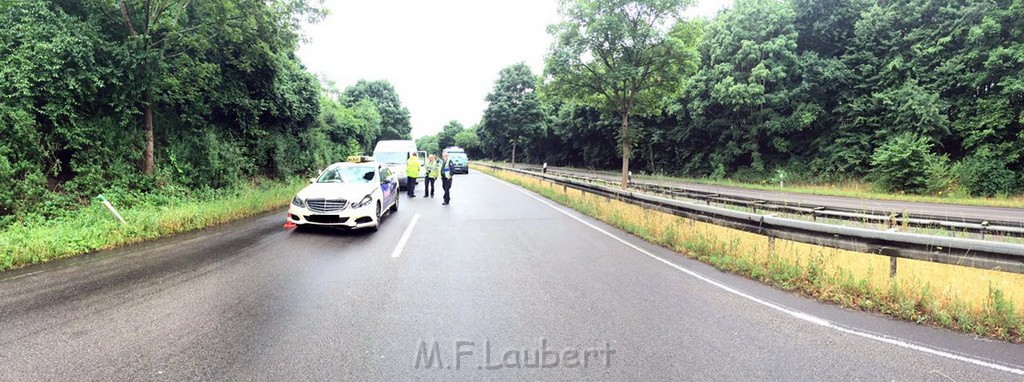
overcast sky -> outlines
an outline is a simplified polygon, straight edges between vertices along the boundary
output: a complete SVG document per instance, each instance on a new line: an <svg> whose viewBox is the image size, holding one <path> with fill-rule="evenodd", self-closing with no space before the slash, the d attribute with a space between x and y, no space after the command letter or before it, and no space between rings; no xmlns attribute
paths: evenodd
<svg viewBox="0 0 1024 382"><path fill-rule="evenodd" d="M304 34L310 41L299 48L298 55L309 70L333 80L341 90L361 79L386 79L394 85L402 102L410 110L413 138L436 133L449 121L457 120L467 127L479 122L486 106L484 99L491 90L500 69L524 61L537 74L542 73L544 55L552 40L545 27L558 21L557 0L515 0L507 1L485 0L326 0L325 5L331 13L325 20L305 28ZM686 13L692 16L713 16L719 9L731 5L732 0L701 0Z"/></svg>

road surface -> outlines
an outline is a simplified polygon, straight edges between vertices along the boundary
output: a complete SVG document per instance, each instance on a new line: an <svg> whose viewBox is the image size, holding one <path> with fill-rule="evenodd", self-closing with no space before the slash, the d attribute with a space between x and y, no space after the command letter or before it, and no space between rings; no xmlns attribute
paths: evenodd
<svg viewBox="0 0 1024 382"><path fill-rule="evenodd" d="M399 212L386 216L379 233L283 230L283 211L241 222L117 250L22 269L0 275L0 381L65 380L512 380L929 380L1008 381L1024 379L1024 346L983 339L821 304L710 268L546 201L509 184L476 172L455 178L452 205L442 207L440 198L403 198ZM404 247L397 243L408 232Z"/></svg>

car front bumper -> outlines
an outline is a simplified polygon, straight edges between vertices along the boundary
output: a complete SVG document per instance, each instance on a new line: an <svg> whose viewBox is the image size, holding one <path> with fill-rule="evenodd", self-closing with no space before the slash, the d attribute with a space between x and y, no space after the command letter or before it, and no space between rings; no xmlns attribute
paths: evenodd
<svg viewBox="0 0 1024 382"><path fill-rule="evenodd" d="M376 214L376 201L362 208L354 209L350 207L344 210L325 213L315 212L303 207L299 207L293 204L289 208L287 220L297 225L321 226L344 229L358 229L375 227L380 223Z"/></svg>

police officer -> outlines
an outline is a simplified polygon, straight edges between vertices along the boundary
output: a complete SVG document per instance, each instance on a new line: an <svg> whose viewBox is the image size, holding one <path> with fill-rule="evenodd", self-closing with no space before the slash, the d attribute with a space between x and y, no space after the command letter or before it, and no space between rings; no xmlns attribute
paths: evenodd
<svg viewBox="0 0 1024 382"><path fill-rule="evenodd" d="M450 195L449 191L451 187L453 174L452 165L451 161L447 152L442 153L442 161L440 169L440 173L442 182L442 187L444 192L443 197L443 205L447 205L450 204Z"/></svg>
<svg viewBox="0 0 1024 382"><path fill-rule="evenodd" d="M425 165L427 174L425 180L425 197L433 197L435 189L435 181L440 175L440 170L441 164L434 154L430 154Z"/></svg>
<svg viewBox="0 0 1024 382"><path fill-rule="evenodd" d="M406 172L407 178L407 191L409 197L415 197L416 180L418 176L421 166L417 152L410 152L407 162Z"/></svg>

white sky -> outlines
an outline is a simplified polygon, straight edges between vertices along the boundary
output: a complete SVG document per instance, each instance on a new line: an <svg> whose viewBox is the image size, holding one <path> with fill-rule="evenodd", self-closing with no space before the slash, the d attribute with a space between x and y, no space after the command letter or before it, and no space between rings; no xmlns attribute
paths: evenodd
<svg viewBox="0 0 1024 382"><path fill-rule="evenodd" d="M491 91L500 69L524 61L537 75L543 71L543 58L552 40L546 32L547 25L558 22L557 0L327 0L324 5L331 11L326 19L303 30L310 41L299 48L298 55L309 70L336 82L342 90L360 79L374 80L385 79L394 85L402 102L410 111L413 139L436 133L449 121L457 120L467 127L479 122L486 107L485 97ZM719 9L731 5L733 0L701 0L686 13L690 16L713 16Z"/></svg>

